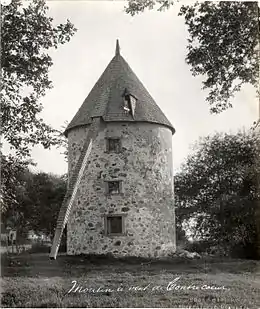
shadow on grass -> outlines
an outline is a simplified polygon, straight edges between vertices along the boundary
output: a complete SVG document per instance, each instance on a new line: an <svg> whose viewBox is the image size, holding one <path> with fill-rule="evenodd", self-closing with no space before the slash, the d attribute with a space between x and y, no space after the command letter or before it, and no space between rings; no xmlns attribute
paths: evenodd
<svg viewBox="0 0 260 309"><path fill-rule="evenodd" d="M236 274L247 272L252 273L260 271L260 265L259 261L222 258L216 258L210 257L193 260L181 257L171 257L162 259L151 258L131 257L117 258L109 254L103 255L83 255L71 256L63 254L59 255L56 260L50 260L47 253L36 253L32 254L26 253L15 255L2 254L1 262L2 276L5 277L54 277L59 276L63 277L72 276L80 272L84 274L95 271L123 273L121 272L129 272L133 274L137 274L141 271L148 271L154 273L158 273L163 270L172 273L176 272L185 274L188 273L217 273L221 272L238 273Z"/></svg>

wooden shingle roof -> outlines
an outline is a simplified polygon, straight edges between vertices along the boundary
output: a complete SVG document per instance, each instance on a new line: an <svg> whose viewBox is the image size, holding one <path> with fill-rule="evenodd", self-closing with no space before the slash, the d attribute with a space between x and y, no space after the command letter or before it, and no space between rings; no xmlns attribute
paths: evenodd
<svg viewBox="0 0 260 309"><path fill-rule="evenodd" d="M160 124L170 128L173 134L175 130L172 125L150 95L128 64L120 54L118 40L115 55L99 79L94 86L65 131L65 135L67 135L68 131L76 127L88 125L92 123L92 117L101 117L106 122L124 121L131 122L146 122ZM129 113L125 113L123 106L123 96L125 90L137 99L134 117Z"/></svg>

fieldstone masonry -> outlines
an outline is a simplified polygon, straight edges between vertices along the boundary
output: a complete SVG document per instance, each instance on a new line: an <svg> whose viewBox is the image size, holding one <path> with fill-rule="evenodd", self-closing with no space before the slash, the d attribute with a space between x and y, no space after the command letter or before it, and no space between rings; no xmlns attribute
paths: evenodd
<svg viewBox="0 0 260 309"><path fill-rule="evenodd" d="M106 122L102 121L98 135L94 141L87 168L85 170L67 225L67 248L68 254L102 254L111 253L116 256L135 256L150 257L167 256L175 251L175 225L173 191L172 144L172 131L165 126L153 123L141 122ZM68 145L69 179L80 155L89 126L74 127L68 133ZM105 216L109 214L119 214L124 216L126 235L116 236L105 235ZM105 139L110 137L116 137L121 139L121 151L117 153L107 153ZM106 184L107 180L122 180L122 192L117 195L110 195L106 193Z"/></svg>

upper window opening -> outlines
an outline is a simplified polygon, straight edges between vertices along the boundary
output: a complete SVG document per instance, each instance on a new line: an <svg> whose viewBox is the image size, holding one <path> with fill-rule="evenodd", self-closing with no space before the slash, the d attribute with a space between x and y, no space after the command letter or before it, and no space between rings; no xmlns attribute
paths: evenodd
<svg viewBox="0 0 260 309"><path fill-rule="evenodd" d="M131 110L130 95L125 95L124 98L124 109L125 113L130 113L131 111Z"/></svg>
<svg viewBox="0 0 260 309"><path fill-rule="evenodd" d="M120 138L107 138L107 151L110 152L116 152L116 153L120 152L121 148L121 142Z"/></svg>
<svg viewBox="0 0 260 309"><path fill-rule="evenodd" d="M134 116L136 104L136 98L129 93L128 92L126 88L125 91L125 92L123 96L124 98L124 106L123 106L125 113L129 114L129 113L133 116Z"/></svg>

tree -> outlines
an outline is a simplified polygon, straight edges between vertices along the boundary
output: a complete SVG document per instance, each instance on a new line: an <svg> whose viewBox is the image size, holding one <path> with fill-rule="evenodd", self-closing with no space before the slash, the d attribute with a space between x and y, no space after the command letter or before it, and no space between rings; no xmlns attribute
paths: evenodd
<svg viewBox="0 0 260 309"><path fill-rule="evenodd" d="M32 162L28 161L21 161L13 156L11 155L6 156L1 154L1 181L0 192L1 212L4 213L8 207L11 208L17 205L16 189L21 183L19 176L25 171L27 166Z"/></svg>
<svg viewBox="0 0 260 309"><path fill-rule="evenodd" d="M7 209L2 218L5 223L17 228L17 235L26 234L29 230L33 230L37 233L43 233L47 235L52 235L55 229L59 210L66 192L66 176L61 176L61 177L50 174L42 173L33 174L28 169L22 171L17 174L16 180L18 180L19 185L16 185L15 192L15 197L17 202Z"/></svg>
<svg viewBox="0 0 260 309"><path fill-rule="evenodd" d="M189 5L183 5L179 13L180 16L184 16L186 25L189 33L186 61L191 67L191 71L194 76L201 75L205 77L203 84L203 89L208 90L207 100L210 106L211 113L218 113L228 108L232 107L231 100L235 93L240 90L242 85L247 83L252 85L257 89L259 81L260 34L259 23L260 25L260 11L257 2L242 1L230 2L225 1L217 2L206 1ZM160 11L167 9L173 4L173 1L167 0L128 0L128 5L125 9L127 13L133 15L142 12L147 8L152 9L157 5Z"/></svg>
<svg viewBox="0 0 260 309"><path fill-rule="evenodd" d="M55 27L52 25L53 19L47 15L48 8L43 0L33 0L27 8L23 7L22 1L17 0L13 0L11 4L7 6L1 6L2 14L1 56L2 76L2 106L1 110L2 126L2 133L4 138L18 154L23 156L29 154L29 146L40 144L47 148L52 145L58 142L55 136L56 131L44 123L43 119L39 118L39 114L43 107L40 102L40 98L45 95L46 91L53 86L48 76L49 68L53 65L51 57L45 52L52 48L56 48L60 45L70 40L76 29L68 20L66 24L61 24Z"/></svg>
<svg viewBox="0 0 260 309"><path fill-rule="evenodd" d="M194 153L190 155L175 178L175 188L177 211L177 215L181 221L193 218L195 221L195 225L192 231L192 236L215 243L228 252L233 250L236 246L241 248L243 252L251 250L252 257L257 256L257 227L259 223L259 219L256 214L259 206L260 196L258 190L258 181L255 161L257 157L257 137L252 133L246 133L240 132L236 135L228 134L218 134L203 138L194 146Z"/></svg>
<svg viewBox="0 0 260 309"><path fill-rule="evenodd" d="M40 144L47 148L54 145L59 145L62 143L59 131L46 124L40 116L43 107L40 100L53 85L48 76L49 69L53 65L51 57L47 54L48 50L55 48L69 41L76 30L72 23L68 20L65 24L53 25L53 18L48 16L48 8L43 0L32 0L28 6L24 7L21 0L13 0L11 4L6 6L1 5L2 28L1 39L1 57L2 79L1 100L2 98L1 113L1 133L4 141L9 144L15 154L6 156L2 155L3 159L2 172L4 185L1 191L1 198L4 210L12 206L15 201L14 195L16 191L12 185L15 181L17 174L17 170L26 168L30 162L30 154L32 146ZM13 182L8 182L9 178Z"/></svg>
<svg viewBox="0 0 260 309"><path fill-rule="evenodd" d="M30 210L30 214L28 214L28 220L30 224L30 228L37 232L42 232L49 235L53 234L56 226L58 214L59 211L66 192L66 180L65 176L59 177L51 174L41 173L31 175L31 181L26 182L26 189L28 200L23 201L26 210L28 207Z"/></svg>

